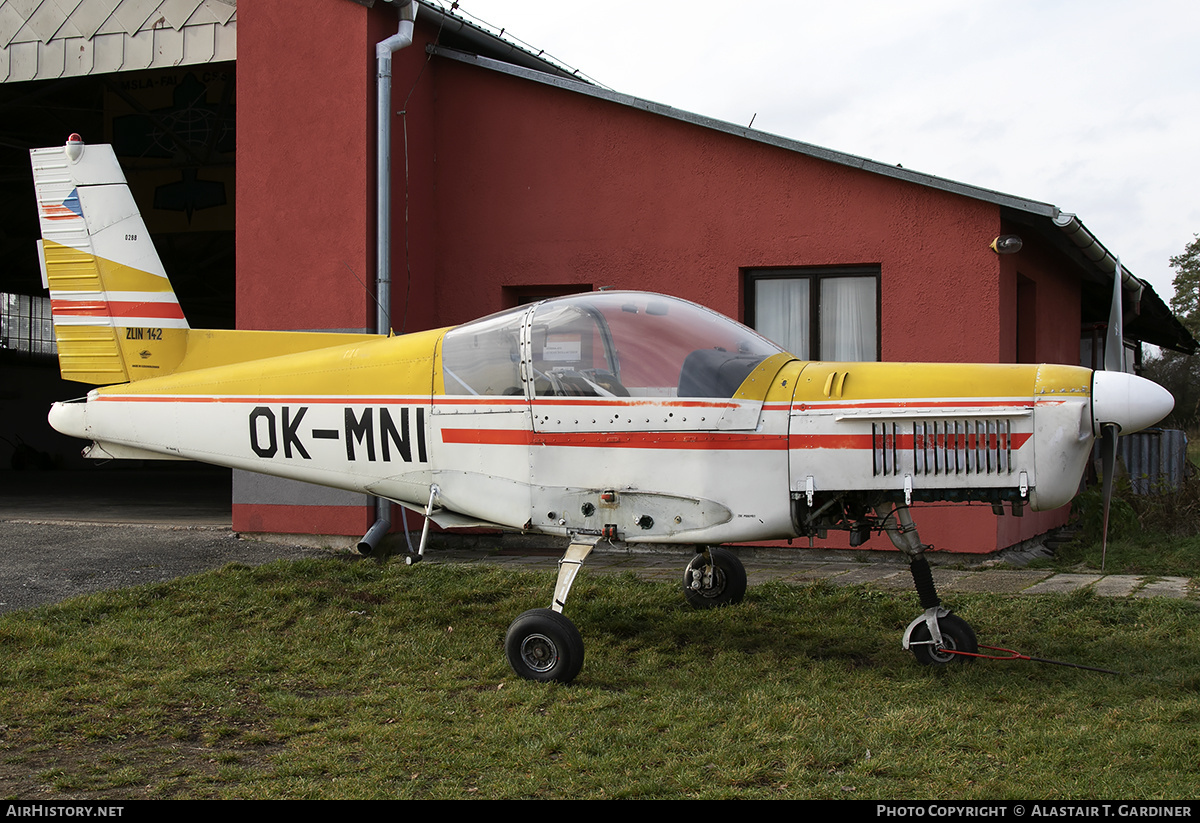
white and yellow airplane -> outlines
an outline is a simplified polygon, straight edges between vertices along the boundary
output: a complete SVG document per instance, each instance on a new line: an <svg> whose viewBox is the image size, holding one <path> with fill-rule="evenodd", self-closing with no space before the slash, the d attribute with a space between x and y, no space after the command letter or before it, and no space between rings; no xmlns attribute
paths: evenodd
<svg viewBox="0 0 1200 823"><path fill-rule="evenodd" d="M547 300L450 328L397 336L190 329L109 145L86 145L74 134L64 146L31 151L42 233L40 248L64 379L99 385L84 398L54 404L48 419L58 431L92 442L84 452L94 458L184 458L375 495L408 507L445 527L481 525L570 537L550 608L526 611L510 626L505 647L513 669L525 679L571 681L583 666L583 639L562 610L578 569L599 539L704 546L684 570L684 593L699 608L739 601L747 579L738 557L716 544L809 536L843 528L856 544L873 531L884 531L909 560L924 611L906 629L902 643L926 664L960 660L978 649L971 626L942 607L909 510L911 501L969 500L1044 510L1072 499L1101 428L1129 433L1157 422L1172 409L1172 396L1156 384L1129 374L1058 365L832 363L800 361L745 326L698 305L658 294L607 291Z"/></svg>

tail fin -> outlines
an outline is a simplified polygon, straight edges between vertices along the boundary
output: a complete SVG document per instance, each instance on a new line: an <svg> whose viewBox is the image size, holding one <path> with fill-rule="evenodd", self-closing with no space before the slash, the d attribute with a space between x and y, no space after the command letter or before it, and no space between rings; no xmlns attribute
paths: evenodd
<svg viewBox="0 0 1200 823"><path fill-rule="evenodd" d="M187 348L188 325L110 145L86 145L73 133L64 146L30 150L42 237L38 247L44 286L50 290L52 316L63 379L95 384L113 384L168 374L178 366Z"/></svg>

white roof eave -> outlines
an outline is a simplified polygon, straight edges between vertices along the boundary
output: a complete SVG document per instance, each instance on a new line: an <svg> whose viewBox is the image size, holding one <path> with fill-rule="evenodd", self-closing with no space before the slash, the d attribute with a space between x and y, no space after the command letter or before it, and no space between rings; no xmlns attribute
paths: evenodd
<svg viewBox="0 0 1200 823"><path fill-rule="evenodd" d="M231 60L236 58L236 0L21 0L0 1L0 83L55 79L151 68L167 68Z"/></svg>

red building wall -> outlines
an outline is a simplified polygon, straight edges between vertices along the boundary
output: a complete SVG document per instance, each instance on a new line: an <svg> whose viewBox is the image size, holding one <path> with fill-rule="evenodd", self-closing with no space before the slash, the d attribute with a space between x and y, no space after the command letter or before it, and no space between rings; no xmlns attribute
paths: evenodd
<svg viewBox="0 0 1200 823"><path fill-rule="evenodd" d="M236 235L237 283L237 323L240 328L367 330L371 323L366 284L373 282L373 141L368 137L375 122L373 43L387 34L374 35L384 21L357 4L298 0L284 13L270 4L250 3L239 10L239 93L248 104L239 110ZM233 513L234 529L253 532L364 533L372 519L365 496L298 488L302 485L235 471Z"/></svg>
<svg viewBox="0 0 1200 823"><path fill-rule="evenodd" d="M298 0L283 15L269 4L249 4L239 11L239 95L246 94L249 105L239 111L237 163L237 319L240 327L275 329L366 329L366 294L356 278L370 278L371 168L374 143L365 141L374 120L373 67L368 59L369 17L353 4Z"/></svg>
<svg viewBox="0 0 1200 823"><path fill-rule="evenodd" d="M426 54L423 47L437 32L419 20L416 43L395 59L393 146L393 328L410 331L460 323L510 305L518 294L542 285L633 288L676 294L742 319L745 271L756 267L878 265L881 273L881 341L884 360L1004 362L1017 359L1018 275L1036 284L1036 326L1042 359L1074 363L1078 350L1078 287L1062 280L1048 251L999 258L987 246L1003 229L999 206L845 166L587 95ZM374 43L395 32L395 15L346 3L301 0L285 20L248 9L239 19L238 325L257 328L366 328L371 314L362 282L373 280ZM925 540L941 548L985 552L1043 531L1061 514L996 519L987 506L930 511L917 520ZM370 521L364 507L332 503L317 515L266 495L235 507L235 527L274 531L301 516L308 530L359 534ZM313 43L314 22L324 36Z"/></svg>
<svg viewBox="0 0 1200 823"><path fill-rule="evenodd" d="M284 15L269 4L253 4L239 12L238 140L237 229L237 323L239 328L368 331L374 328L376 145L376 44L397 32L398 20L394 7L382 4L372 10L351 1L293 0ZM433 33L422 28L419 41L393 58L393 111L409 110L393 121L393 163L396 173L393 212L393 328L400 332L431 327L433 213L429 208L411 210L406 233L404 197L429 203L435 181L431 127L409 129L407 153L425 158L405 180L405 121L431 124L432 87L414 83L426 61L424 46ZM362 535L376 517L369 498L241 472L234 472L233 526L240 531ZM423 273L408 281L409 269Z"/></svg>

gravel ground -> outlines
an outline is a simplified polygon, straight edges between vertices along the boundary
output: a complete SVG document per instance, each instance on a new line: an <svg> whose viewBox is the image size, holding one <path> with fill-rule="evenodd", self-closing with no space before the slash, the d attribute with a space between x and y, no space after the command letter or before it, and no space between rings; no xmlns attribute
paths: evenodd
<svg viewBox="0 0 1200 823"><path fill-rule="evenodd" d="M212 526L181 527L119 524L65 524L12 520L0 521L0 543L4 548L6 562L0 566L0 613L31 608L88 593L162 581L217 568L231 562L257 565L281 558L293 559L329 555L329 550L240 539L226 527Z"/></svg>

